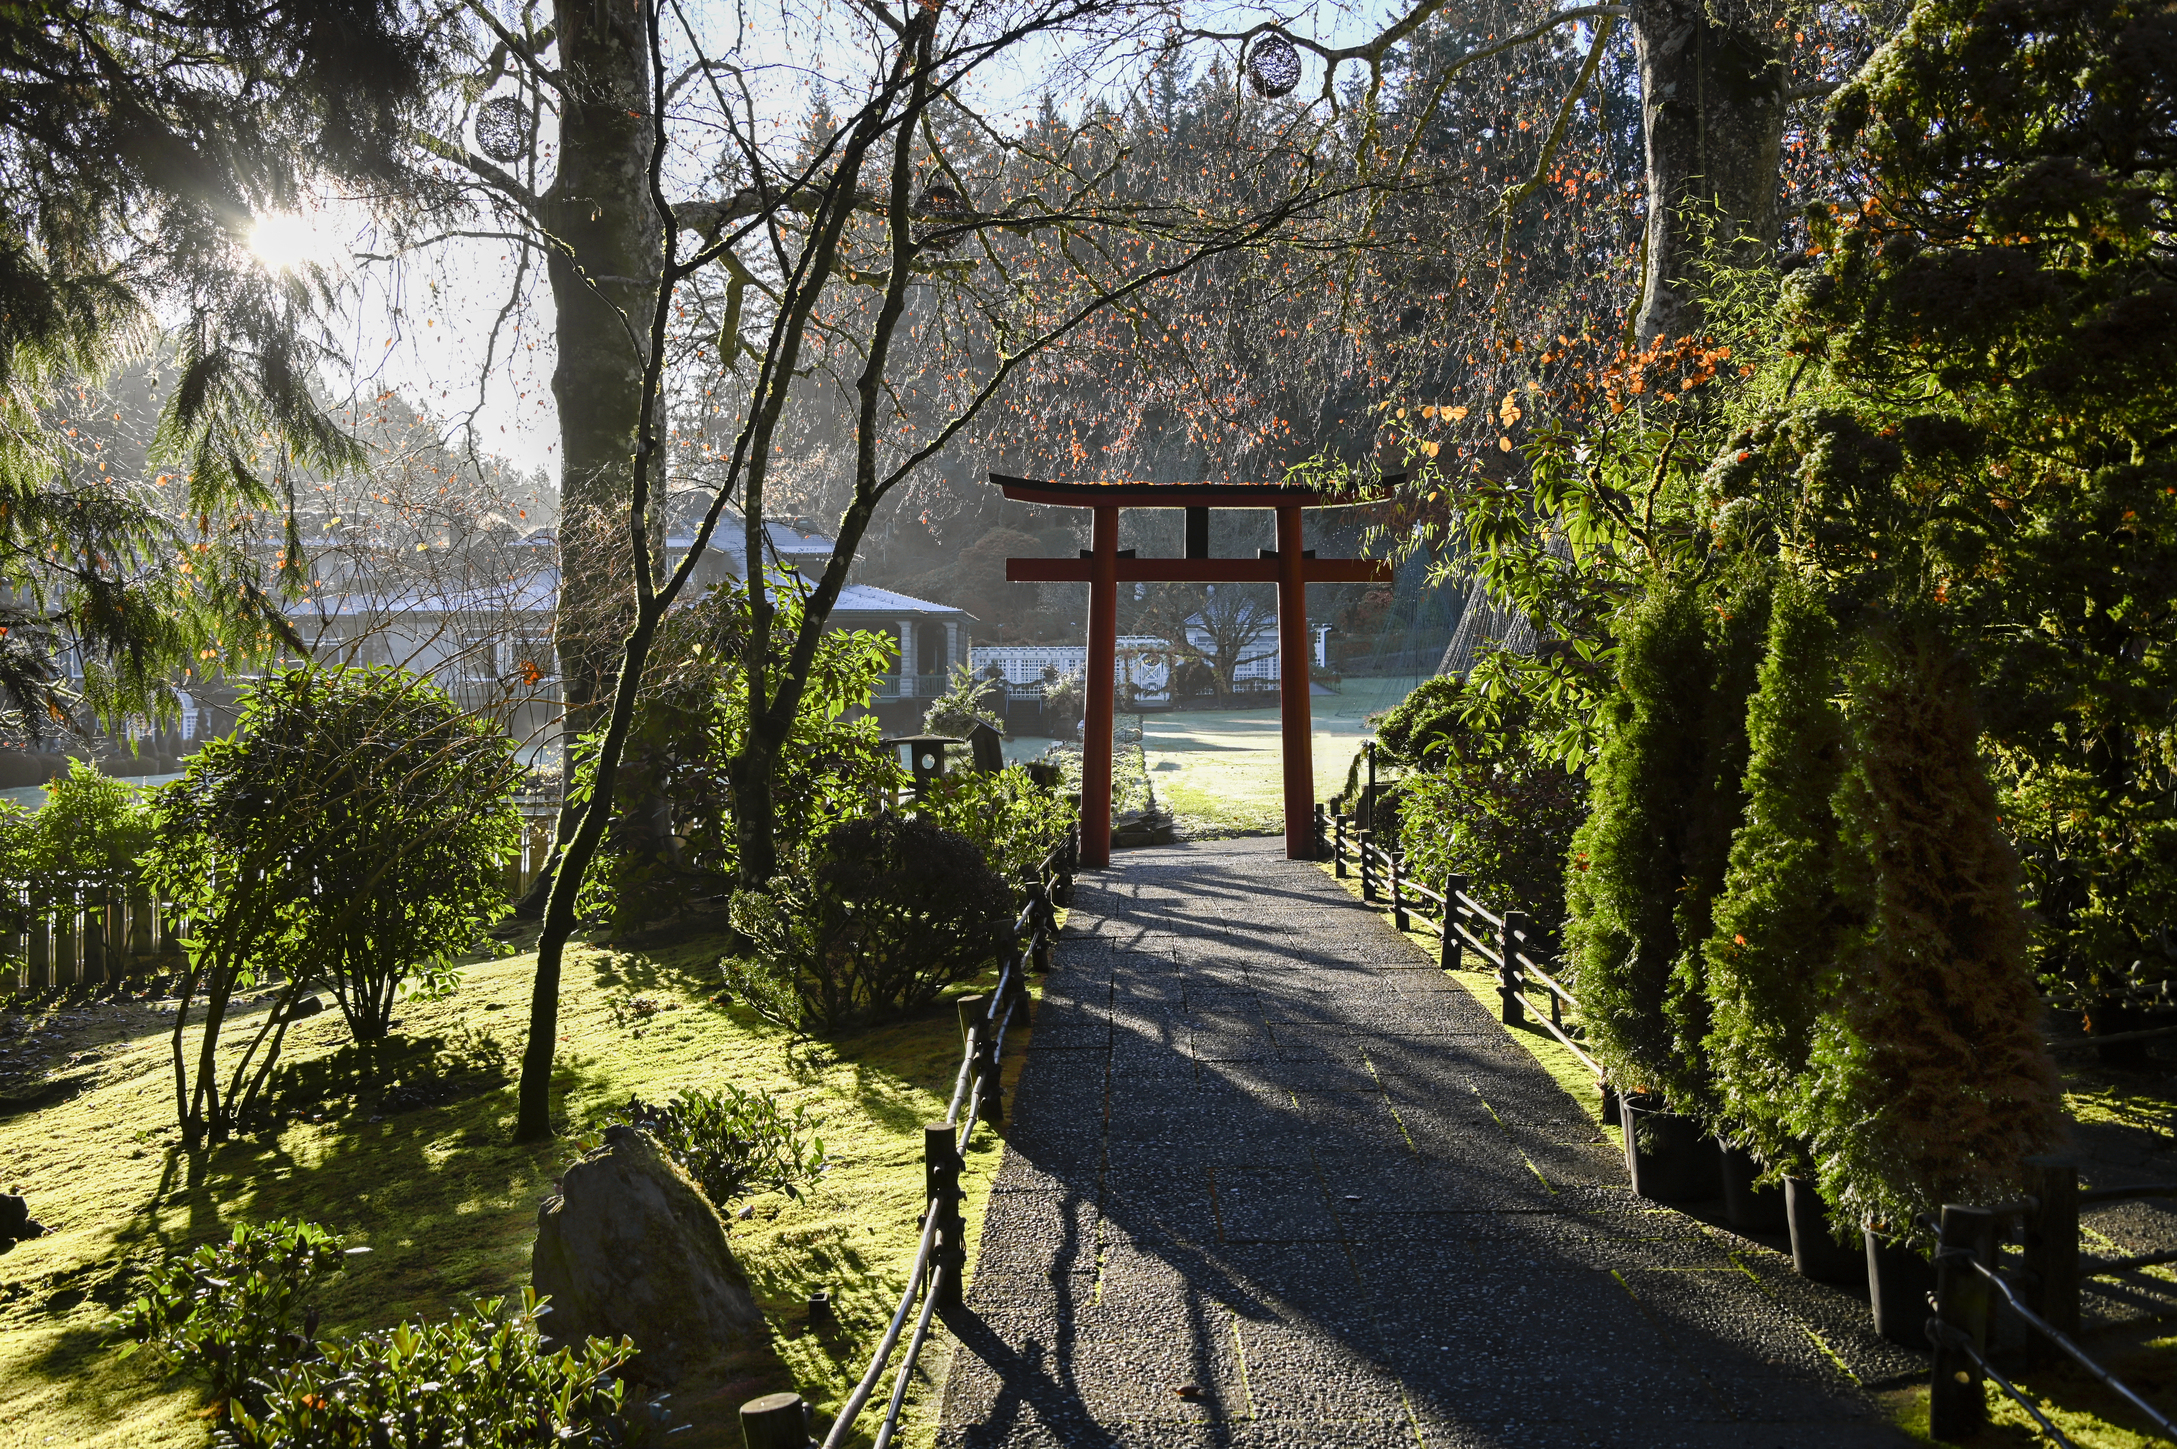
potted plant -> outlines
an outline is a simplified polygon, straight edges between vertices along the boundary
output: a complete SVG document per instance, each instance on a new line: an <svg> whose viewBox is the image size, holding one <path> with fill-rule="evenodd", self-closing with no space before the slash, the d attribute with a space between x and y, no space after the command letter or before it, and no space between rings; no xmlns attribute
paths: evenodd
<svg viewBox="0 0 2177 1449"><path fill-rule="evenodd" d="M1926 1323L1930 1313L1930 1298L1936 1287L1935 1270L1924 1233L1897 1233L1891 1224L1868 1220L1863 1229L1865 1266L1875 1329L1884 1338L1908 1347L1927 1349Z"/></svg>
<svg viewBox="0 0 2177 1449"><path fill-rule="evenodd" d="M1835 799L1840 831L1836 886L1856 926L1842 943L1838 987L1815 1034L1798 1122L1834 1207L1856 1220L1908 1225L1946 1202L1996 1202L2020 1193L2024 1158L2053 1147L2063 1132L2056 1072L2037 1031L2041 1008L2029 968L2016 858L1997 818L1995 797L1978 750L1979 732L1969 663L1933 626L1907 618L1872 632L1847 669L1848 763Z"/></svg>
<svg viewBox="0 0 2177 1449"><path fill-rule="evenodd" d="M1766 625L1771 564L1751 553L1729 563L1720 578L1656 576L1622 621L1617 694L1606 708L1606 738L1593 775L1589 815L1574 837L1567 879L1568 943L1575 966L1575 989L1599 1059L1614 1080L1645 1084L1621 1102L1629 1172L1637 1192L1669 1202L1716 1195L1718 1154L1709 1132L1715 1108L1703 1046L1709 1023L1702 946L1710 933L1710 907L1723 880L1729 842L1744 808L1745 702L1755 683Z"/></svg>
<svg viewBox="0 0 2177 1449"><path fill-rule="evenodd" d="M1857 1282L1863 1272L1861 1256L1832 1237L1802 1138L1813 1039L1826 1005L1838 991L1840 950L1852 922L1833 882L1840 834L1832 800L1844 770L1846 725L1836 699L1840 634L1828 598L1807 580L1789 576L1778 583L1770 609L1766 651L1747 713L1746 814L1736 831L1705 951L1710 1018L1707 1052L1720 1119L1729 1124L1724 1170L1727 1213L1741 1231L1791 1231L1799 1271L1821 1282ZM1752 1186L1763 1168L1782 1169L1783 1183L1758 1195Z"/></svg>

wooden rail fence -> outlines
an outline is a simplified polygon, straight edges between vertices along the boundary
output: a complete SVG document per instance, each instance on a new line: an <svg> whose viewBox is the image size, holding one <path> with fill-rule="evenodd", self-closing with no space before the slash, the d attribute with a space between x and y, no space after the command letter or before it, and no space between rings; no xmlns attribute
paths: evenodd
<svg viewBox="0 0 2177 1449"><path fill-rule="evenodd" d="M180 967L188 926L171 902L159 900L141 883L88 880L59 888L60 899L33 910L30 890L22 884L0 882L0 998L23 993L85 989L158 976ZM508 899L518 899L540 873L548 857L557 808L548 803L522 801L518 850L504 862ZM23 921L22 929L3 929L9 920Z"/></svg>
<svg viewBox="0 0 2177 1449"><path fill-rule="evenodd" d="M1363 900L1372 904L1384 897L1398 930L1413 930L1416 922L1440 937L1440 963L1445 970L1463 969L1468 951L1495 968L1503 1024L1519 1027L1531 1017L1571 1051L1602 1083L1604 1072L1579 1041L1578 1028L1565 1026L1565 1010L1576 1005L1570 991L1557 979L1555 945L1527 914L1515 910L1494 914L1468 894L1466 877L1453 874L1432 887L1411 878L1400 853L1381 848L1353 818L1318 804L1313 818L1318 857L1332 862L1339 879L1358 869ZM1539 989L1548 1002L1544 1008L1528 993Z"/></svg>
<svg viewBox="0 0 2177 1449"><path fill-rule="evenodd" d="M1067 904L1079 859L1078 826L1040 862L992 993L957 998L964 1049L945 1120L924 1125L926 1199L922 1234L903 1295L860 1381L829 1428L822 1449L842 1449L881 1381L919 1298L922 1302L871 1449L888 1449L896 1437L907 1391L936 1312L960 1308L966 1264L962 1176L964 1151L978 1121L995 1129L1002 1121L1002 1053L1009 1026L1026 1011L1026 973L1048 971L1057 927L1055 906ZM747 1402L740 1409L741 1429L748 1449L807 1449L809 1408L798 1394L778 1393Z"/></svg>

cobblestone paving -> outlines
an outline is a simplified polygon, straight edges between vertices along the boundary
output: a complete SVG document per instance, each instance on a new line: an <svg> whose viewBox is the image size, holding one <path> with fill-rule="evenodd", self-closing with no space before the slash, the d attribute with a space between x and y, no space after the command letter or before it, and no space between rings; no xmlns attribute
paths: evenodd
<svg viewBox="0 0 2177 1449"><path fill-rule="evenodd" d="M1113 871L1083 876L1037 1021L943 1397L940 1446L1521 1446L1851 1446L1904 1444L1856 1384L1909 1374L1925 1361L1885 1346L1862 1326L1866 1306L1794 1278L1777 1253L1637 1199L1586 1115L1468 993L1313 867L1284 861L1274 841L1244 840L1122 853Z"/></svg>

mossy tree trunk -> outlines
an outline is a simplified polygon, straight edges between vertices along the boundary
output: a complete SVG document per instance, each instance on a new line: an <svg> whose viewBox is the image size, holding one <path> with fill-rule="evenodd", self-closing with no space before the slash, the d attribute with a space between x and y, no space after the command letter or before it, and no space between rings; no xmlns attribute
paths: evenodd
<svg viewBox="0 0 2177 1449"><path fill-rule="evenodd" d="M648 7L640 0L560 0L555 14L565 85L556 178L542 199L542 223L550 241L548 273L555 308L557 360L550 384L558 410L561 459L560 600L553 633L564 699L563 780L570 785L578 763L576 740L602 722L634 609L625 525L642 408L644 335L660 282L662 223L647 181L654 143L648 91ZM574 825L575 806L563 802L549 857L522 903L524 913L541 913Z"/></svg>
<svg viewBox="0 0 2177 1449"><path fill-rule="evenodd" d="M1634 338L1641 345L1701 332L1702 320L1697 294L1707 248L1713 243L1741 262L1774 245L1778 233L1782 146L1788 78L1784 57L1771 41L1711 19L1704 0L1639 0L1632 10L1642 93L1648 204L1644 287Z"/></svg>

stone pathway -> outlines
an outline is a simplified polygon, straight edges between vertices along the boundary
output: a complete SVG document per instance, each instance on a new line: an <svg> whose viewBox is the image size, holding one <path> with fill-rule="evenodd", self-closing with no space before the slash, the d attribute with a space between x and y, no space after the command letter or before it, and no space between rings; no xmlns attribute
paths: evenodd
<svg viewBox="0 0 2177 1449"><path fill-rule="evenodd" d="M1856 1446L1905 1444L1856 1384L1924 1372L1924 1361L1873 1338L1864 1302L1803 1282L1775 1252L1638 1199L1588 1117L1466 991L1321 873L1258 839L1123 853L1112 871L1083 876L1034 1031L943 1397L942 1446L1520 1446Z"/></svg>

